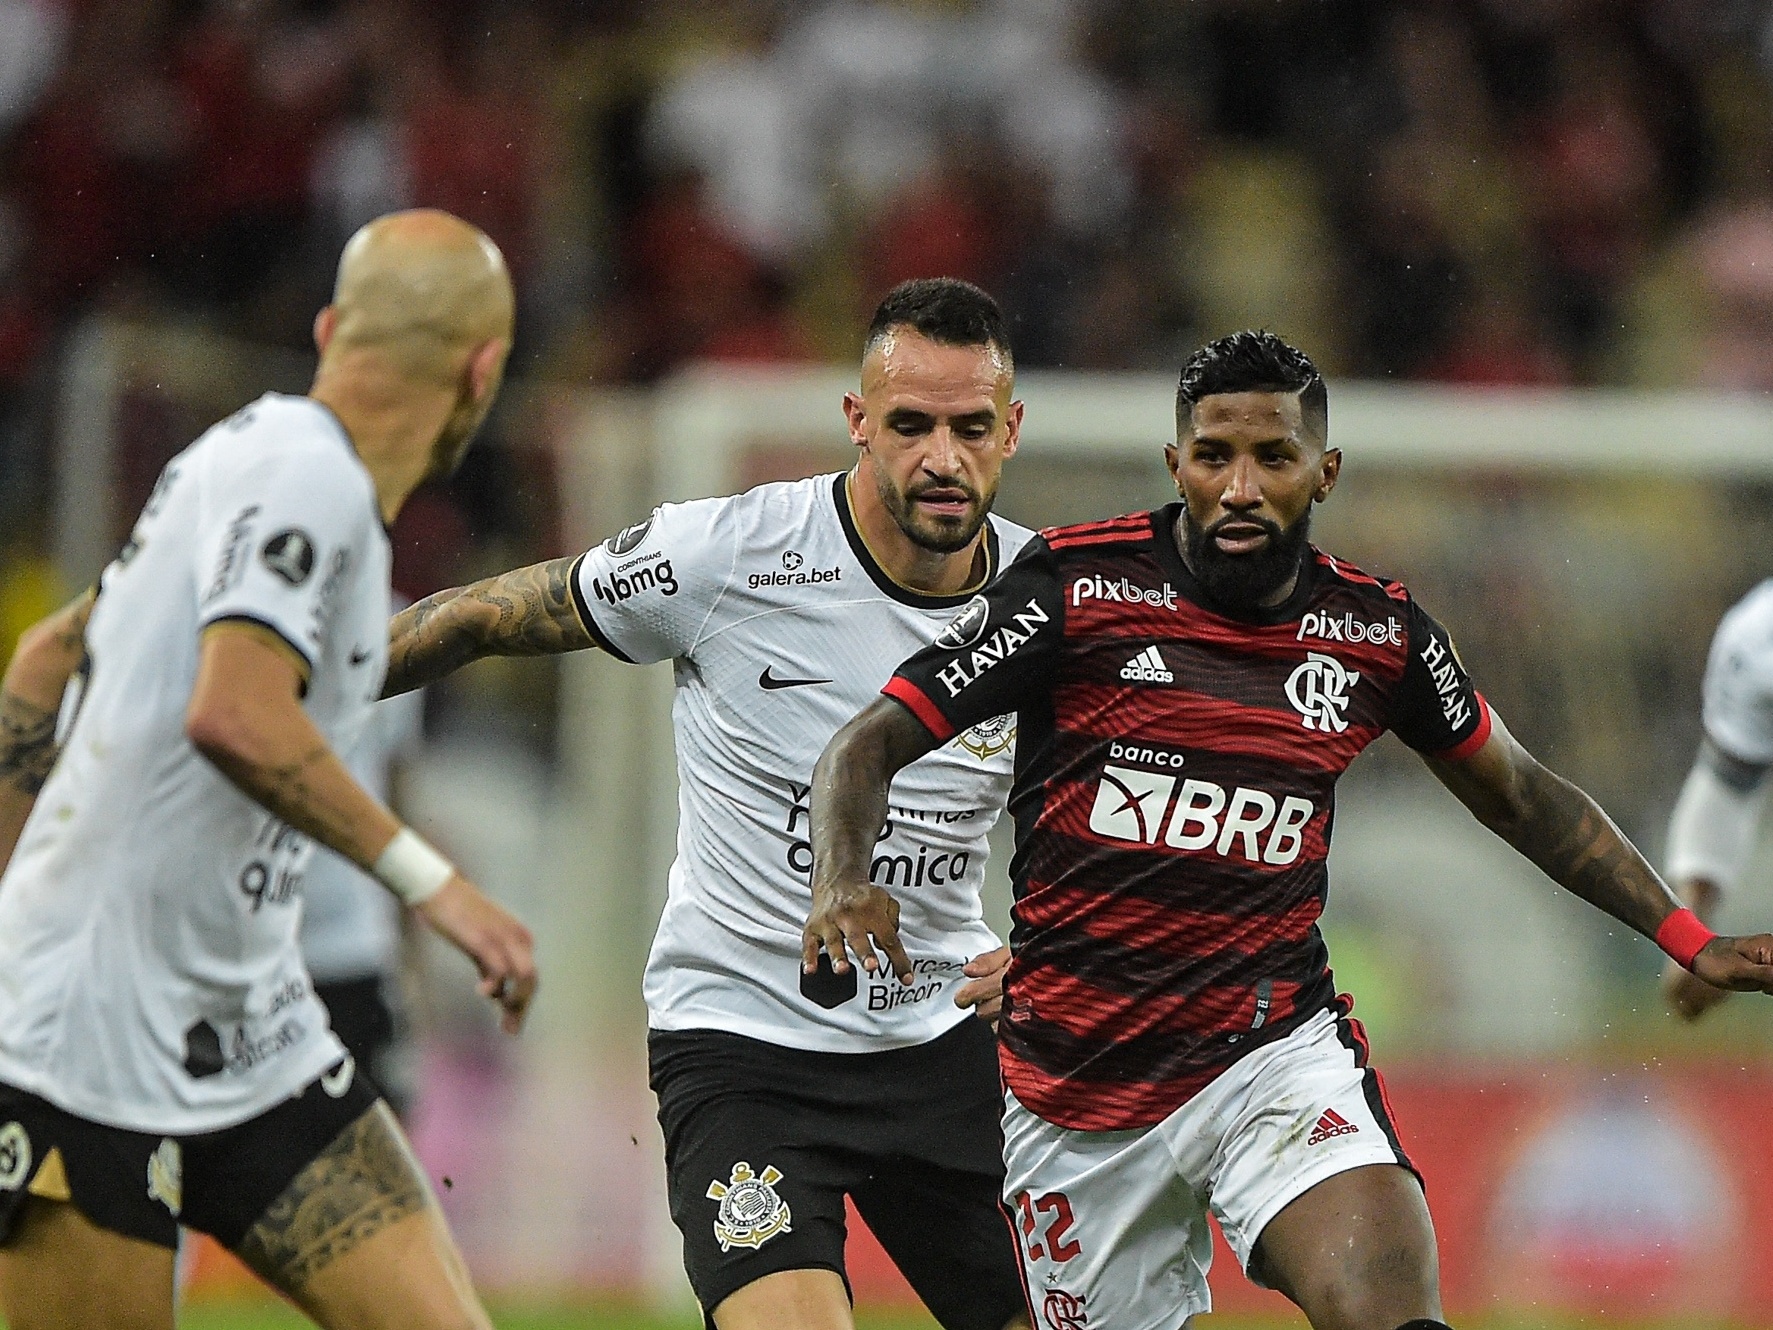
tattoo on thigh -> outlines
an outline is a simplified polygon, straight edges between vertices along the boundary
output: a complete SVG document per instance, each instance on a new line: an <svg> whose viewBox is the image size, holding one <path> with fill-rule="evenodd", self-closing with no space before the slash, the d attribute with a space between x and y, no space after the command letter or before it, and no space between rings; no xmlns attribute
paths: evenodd
<svg viewBox="0 0 1773 1330"><path fill-rule="evenodd" d="M271 1205L244 1238L236 1252L250 1268L286 1292L298 1290L327 1265L398 1220L429 1205L429 1192L388 1107L379 1103L346 1128L319 1157L312 1161Z"/></svg>

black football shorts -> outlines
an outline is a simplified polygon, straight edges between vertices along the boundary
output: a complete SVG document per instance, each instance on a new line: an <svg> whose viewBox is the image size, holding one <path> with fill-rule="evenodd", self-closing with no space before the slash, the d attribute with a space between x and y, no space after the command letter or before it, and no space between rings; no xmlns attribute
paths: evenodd
<svg viewBox="0 0 1773 1330"><path fill-rule="evenodd" d="M983 1022L971 1018L923 1046L851 1054L800 1051L720 1031L651 1032L648 1043L652 1087L658 1096L671 1212L683 1236L686 1270L706 1316L735 1291L769 1274L792 1269L830 1269L845 1278L846 1195L936 1319L947 1330L999 1330L1025 1307L1012 1238L999 1204L1003 1176L1000 1087L994 1038Z"/></svg>
<svg viewBox="0 0 1773 1330"><path fill-rule="evenodd" d="M170 1136L113 1128L71 1115L37 1096L0 1082L0 1247L9 1241L28 1194L72 1202L94 1225L175 1250L181 1225L209 1234L233 1249L303 1169L381 1098L371 1081L347 1058L296 1094L266 1112L239 1125L210 1133ZM39 1176L54 1151L61 1175L52 1180Z"/></svg>

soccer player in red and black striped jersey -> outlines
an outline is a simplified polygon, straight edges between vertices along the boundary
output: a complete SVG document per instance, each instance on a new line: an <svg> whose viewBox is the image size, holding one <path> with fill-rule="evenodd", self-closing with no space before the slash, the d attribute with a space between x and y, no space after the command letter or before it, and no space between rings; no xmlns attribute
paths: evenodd
<svg viewBox="0 0 1773 1330"><path fill-rule="evenodd" d="M896 771L970 726L1006 712L1018 713L1014 933L999 1033L1006 1098L1006 1191L1036 1325L1166 1330L1208 1307L1209 1207L1251 1276L1291 1296L1318 1330L1440 1326L1436 1249L1421 1186L1399 1142L1360 1027L1335 989L1320 931L1336 779L1381 732L1393 730L1479 818L1562 885L1658 941L1681 963L1718 987L1773 991L1773 937L1719 938L1704 929L1590 798L1525 753L1471 682L1445 630L1397 583L1368 576L1308 544L1309 510L1335 487L1341 455L1327 445L1327 389L1307 357L1269 333L1241 333L1207 345L1184 365L1178 396L1178 440L1165 452L1181 501L1156 510L1043 533L830 743L813 778L814 897L803 957L878 971L877 944L903 981L911 970L896 934L897 901L869 879L869 854Z"/></svg>

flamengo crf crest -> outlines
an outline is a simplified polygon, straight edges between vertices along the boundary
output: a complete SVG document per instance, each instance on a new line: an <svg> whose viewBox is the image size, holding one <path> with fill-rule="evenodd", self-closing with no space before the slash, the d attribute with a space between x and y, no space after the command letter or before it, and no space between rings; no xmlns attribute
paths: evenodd
<svg viewBox="0 0 1773 1330"><path fill-rule="evenodd" d="M732 1167L729 1184L712 1181L706 1193L707 1198L721 1202L713 1229L723 1252L739 1247L758 1248L778 1234L791 1231L791 1210L773 1187L784 1176L772 1166L766 1166L761 1175L754 1174L748 1162L739 1161Z"/></svg>

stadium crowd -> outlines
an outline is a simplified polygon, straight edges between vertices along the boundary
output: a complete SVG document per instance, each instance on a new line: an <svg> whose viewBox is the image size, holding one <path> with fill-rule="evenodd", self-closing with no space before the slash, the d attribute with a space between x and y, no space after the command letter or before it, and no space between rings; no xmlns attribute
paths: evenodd
<svg viewBox="0 0 1773 1330"><path fill-rule="evenodd" d="M906 276L942 272L978 281L1004 301L1021 366L1173 370L1180 350L1234 326L1280 328L1335 375L1465 382L1773 388L1773 11L1761 0L1194 0L548 0L414 4L404 0L0 0L0 567L14 599L41 577L57 385L73 328L94 312L204 327L303 352L341 240L370 216L409 203L442 206L481 226L505 248L521 297L515 376L564 383L652 382L689 360L843 361L879 292ZM448 496L421 497L413 513L459 543L494 540L521 556L546 544L547 502L492 505L489 495L547 488L487 484L487 469L518 466L492 437ZM407 562L401 590L422 595L462 573ZM163 453L125 471L151 478Z"/></svg>

